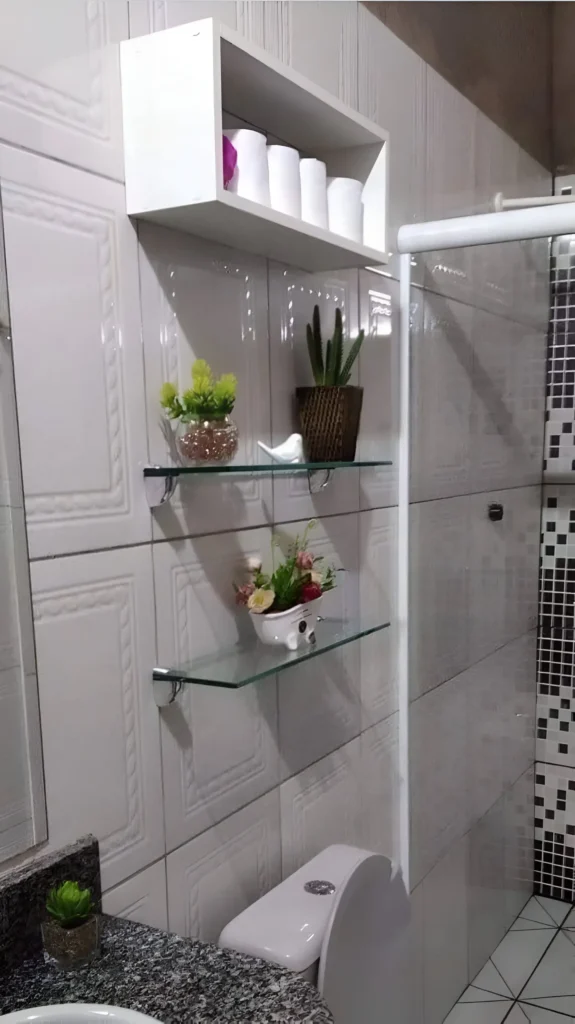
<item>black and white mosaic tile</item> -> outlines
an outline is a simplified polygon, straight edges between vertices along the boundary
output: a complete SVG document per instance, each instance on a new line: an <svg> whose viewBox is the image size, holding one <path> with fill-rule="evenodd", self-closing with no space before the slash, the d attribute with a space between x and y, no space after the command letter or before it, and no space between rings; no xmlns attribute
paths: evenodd
<svg viewBox="0 0 575 1024"><path fill-rule="evenodd" d="M574 867L575 855L575 235L553 239L551 251L550 276L551 292L547 381L544 479L545 485L542 506L536 727L535 826L535 891L542 895L571 901L575 899ZM570 179L564 183L569 188L575 185ZM566 191L560 184L558 191Z"/></svg>
<svg viewBox="0 0 575 1024"><path fill-rule="evenodd" d="M547 386L545 461L544 465L546 480L568 481L575 472L575 241L575 237L567 236L553 240L550 271L551 279L551 300Z"/></svg>
<svg viewBox="0 0 575 1024"><path fill-rule="evenodd" d="M534 843L535 847L534 886L536 893L557 899L573 901L575 897L575 768L537 762L535 774L535 824Z"/></svg>

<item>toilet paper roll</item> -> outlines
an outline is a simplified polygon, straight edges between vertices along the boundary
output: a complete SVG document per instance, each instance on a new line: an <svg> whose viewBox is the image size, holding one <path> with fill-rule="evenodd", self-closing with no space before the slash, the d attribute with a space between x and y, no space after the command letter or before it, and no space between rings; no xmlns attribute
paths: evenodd
<svg viewBox="0 0 575 1024"><path fill-rule="evenodd" d="M327 182L328 223L330 231L343 236L351 240L361 243L363 234L363 214L362 199L363 183L356 179L340 177L329 177Z"/></svg>
<svg viewBox="0 0 575 1024"><path fill-rule="evenodd" d="M303 220L316 226L324 228L328 228L327 187L326 164L318 159L310 158L305 158L300 161L301 203L301 216Z"/></svg>
<svg viewBox="0 0 575 1024"><path fill-rule="evenodd" d="M268 145L267 150L269 177L270 199L272 208L294 217L301 218L301 192L299 166L299 152L292 148L280 145Z"/></svg>
<svg viewBox="0 0 575 1024"><path fill-rule="evenodd" d="M237 152L237 163L235 172L228 186L228 192L234 192L243 197L270 207L270 198L266 138L262 133L249 129L226 129L223 134L231 141Z"/></svg>

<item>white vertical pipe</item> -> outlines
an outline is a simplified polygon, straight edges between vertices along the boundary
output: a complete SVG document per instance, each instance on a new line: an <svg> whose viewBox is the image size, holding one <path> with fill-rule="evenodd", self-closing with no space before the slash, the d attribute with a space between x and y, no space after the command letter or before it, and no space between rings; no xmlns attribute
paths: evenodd
<svg viewBox="0 0 575 1024"><path fill-rule="evenodd" d="M398 646L399 762L400 788L399 816L400 838L400 861L406 887L409 893L410 836L409 764L409 523L410 447L410 311L411 255L406 253L400 255L400 285L399 296L400 318L400 417L398 455L398 572L397 595Z"/></svg>

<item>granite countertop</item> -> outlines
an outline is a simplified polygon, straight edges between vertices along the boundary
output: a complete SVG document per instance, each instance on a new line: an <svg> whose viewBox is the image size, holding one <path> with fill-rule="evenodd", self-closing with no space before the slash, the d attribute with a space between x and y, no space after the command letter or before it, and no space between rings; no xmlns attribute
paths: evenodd
<svg viewBox="0 0 575 1024"><path fill-rule="evenodd" d="M318 992L296 975L270 963L121 919L103 917L102 957L86 967L67 973L44 961L43 954L36 954L0 978L0 1013L5 1014L18 1009L68 1002L110 1004L139 1011L156 1018L164 1024L332 1024L332 1017Z"/></svg>

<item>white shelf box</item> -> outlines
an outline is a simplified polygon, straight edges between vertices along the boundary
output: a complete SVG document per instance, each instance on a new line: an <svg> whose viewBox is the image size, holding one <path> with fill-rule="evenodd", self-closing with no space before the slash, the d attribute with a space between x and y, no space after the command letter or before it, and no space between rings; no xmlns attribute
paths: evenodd
<svg viewBox="0 0 575 1024"><path fill-rule="evenodd" d="M272 258L311 271L386 264L387 163L388 133L215 20L205 19L121 43L126 192L128 214ZM273 140L296 147L302 155L325 159L329 174L353 177L364 181L364 245L223 190L222 129L242 122L257 128Z"/></svg>

